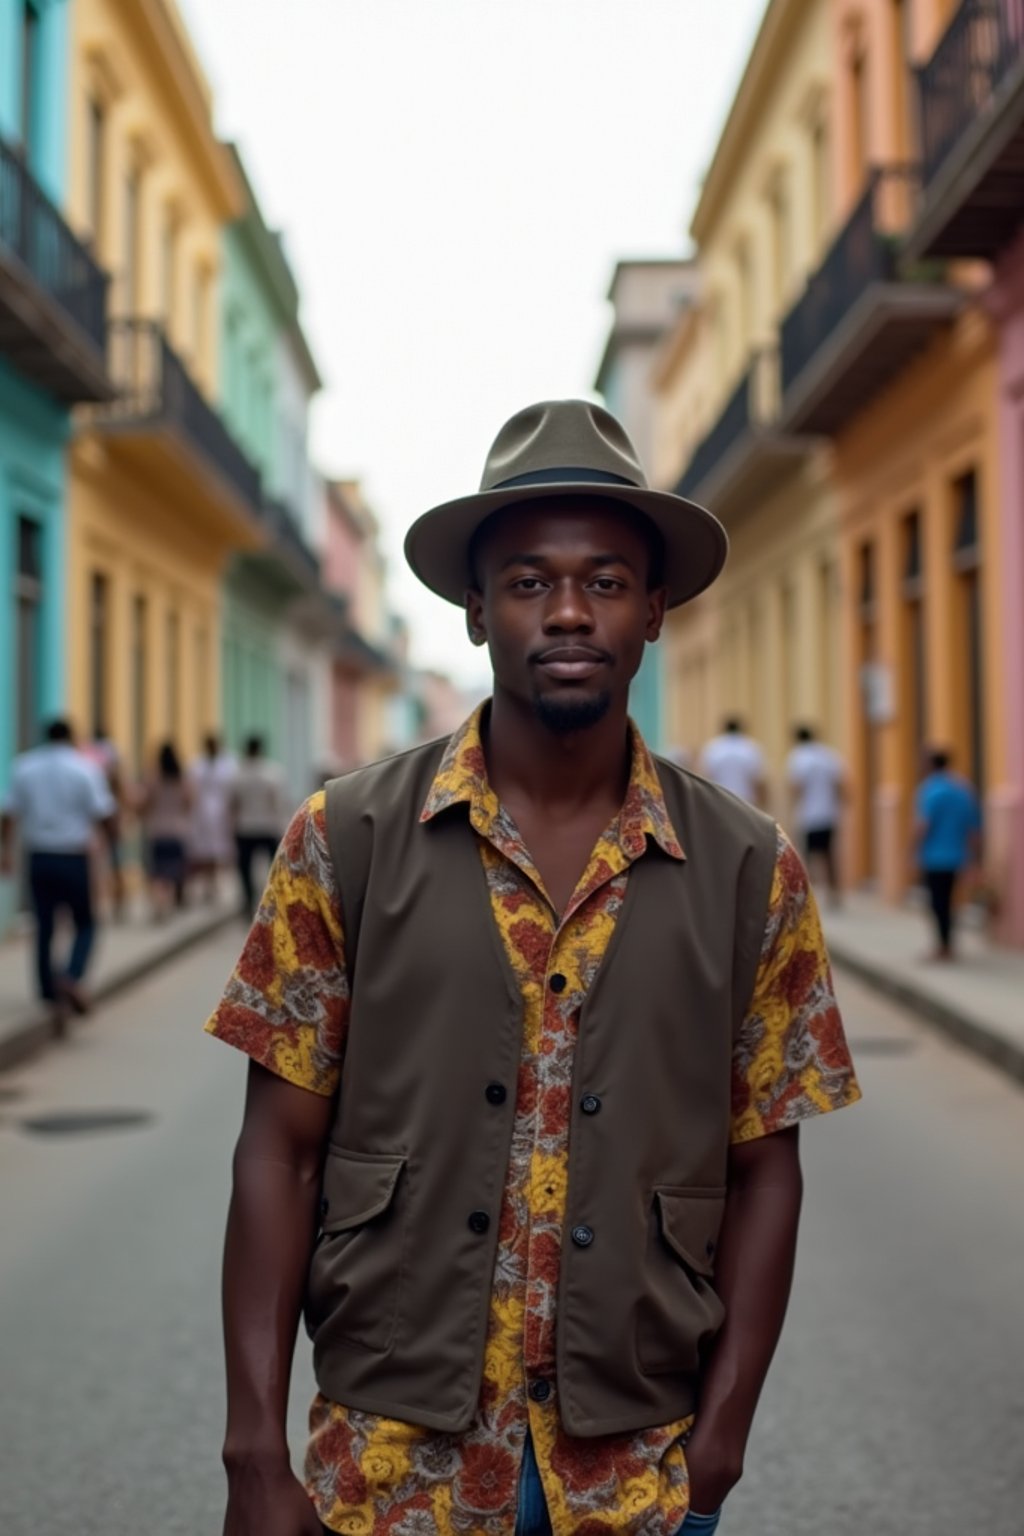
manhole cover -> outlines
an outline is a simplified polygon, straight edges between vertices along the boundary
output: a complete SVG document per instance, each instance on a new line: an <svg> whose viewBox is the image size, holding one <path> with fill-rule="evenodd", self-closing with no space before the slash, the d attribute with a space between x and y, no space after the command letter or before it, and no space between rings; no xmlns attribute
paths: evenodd
<svg viewBox="0 0 1024 1536"><path fill-rule="evenodd" d="M916 1050L919 1042L910 1038L890 1037L861 1037L847 1040L853 1057L862 1056L899 1056L909 1054Z"/></svg>
<svg viewBox="0 0 1024 1536"><path fill-rule="evenodd" d="M150 1112L127 1110L100 1110L88 1112L66 1112L27 1118L20 1122L22 1129L34 1134L48 1136L60 1136L135 1129L150 1123L155 1118Z"/></svg>

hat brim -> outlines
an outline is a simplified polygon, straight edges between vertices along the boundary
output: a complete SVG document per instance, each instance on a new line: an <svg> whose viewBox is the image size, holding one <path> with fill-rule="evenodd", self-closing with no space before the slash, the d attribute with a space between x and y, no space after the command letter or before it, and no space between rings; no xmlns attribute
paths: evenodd
<svg viewBox="0 0 1024 1536"><path fill-rule="evenodd" d="M662 535L665 551L665 581L670 609L691 600L710 586L723 569L728 553L728 535L719 520L702 506L670 493L618 485L570 482L482 492L444 503L421 515L408 530L404 546L405 556L414 573L428 588L447 601L462 606L473 579L468 555L473 535L487 518L507 506L566 496L615 501L646 516Z"/></svg>

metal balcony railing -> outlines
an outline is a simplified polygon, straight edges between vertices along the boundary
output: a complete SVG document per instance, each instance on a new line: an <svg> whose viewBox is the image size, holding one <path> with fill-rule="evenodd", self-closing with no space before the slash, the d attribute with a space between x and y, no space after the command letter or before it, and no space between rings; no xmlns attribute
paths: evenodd
<svg viewBox="0 0 1024 1536"><path fill-rule="evenodd" d="M802 294L782 322L780 337L781 383L784 395L872 284L894 281L897 277L897 238L907 227L919 185L918 168L901 166L872 170L862 196Z"/></svg>
<svg viewBox="0 0 1024 1536"><path fill-rule="evenodd" d="M109 324L109 369L119 392L117 401L98 412L96 419L109 427L119 423L131 428L150 422L172 428L256 511L263 502L260 474L241 450L216 411L208 404L183 363L168 342L159 323L151 320L115 320Z"/></svg>
<svg viewBox="0 0 1024 1536"><path fill-rule="evenodd" d="M1015 64L1024 60L1024 0L963 0L929 61L918 72L924 182L929 183L957 141L988 105Z"/></svg>
<svg viewBox="0 0 1024 1536"><path fill-rule="evenodd" d="M263 504L266 521L276 544L282 548L291 562L302 574L311 587L318 585L320 578L320 563L316 554L304 540L297 521L289 507L279 499L265 498Z"/></svg>
<svg viewBox="0 0 1024 1536"><path fill-rule="evenodd" d="M712 427L697 446L677 487L678 493L685 496L692 495L743 436L753 428L769 426L778 411L778 352L772 348L765 348L752 354L750 365L726 403Z"/></svg>
<svg viewBox="0 0 1024 1536"><path fill-rule="evenodd" d="M0 138L0 243L15 255L39 285L91 339L99 350L103 350L108 277L73 233L28 170L20 154Z"/></svg>

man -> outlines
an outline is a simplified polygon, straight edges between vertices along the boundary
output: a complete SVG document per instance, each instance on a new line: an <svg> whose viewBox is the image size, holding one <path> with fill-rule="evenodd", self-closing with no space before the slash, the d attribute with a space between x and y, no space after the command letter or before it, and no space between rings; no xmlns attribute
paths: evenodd
<svg viewBox="0 0 1024 1536"><path fill-rule="evenodd" d="M799 726L794 734L796 743L787 760L787 780L792 800L795 825L802 837L807 864L820 859L823 865L833 906L839 904L840 886L835 847L835 834L840 820L845 788L845 771L840 754L816 739L811 727Z"/></svg>
<svg viewBox="0 0 1024 1536"><path fill-rule="evenodd" d="M122 840L123 836L122 819L123 790L120 755L117 746L101 723L96 729L93 739L81 747L83 755L98 766L105 778L115 804L115 813L109 824L106 839L112 898L112 914L115 919L122 919L125 913L126 897Z"/></svg>
<svg viewBox="0 0 1024 1536"><path fill-rule="evenodd" d="M79 1013L86 1013L89 1003L82 986L95 936L88 851L96 825L112 837L117 807L103 773L75 749L70 726L65 720L54 720L47 729L45 744L15 758L0 823L0 874L8 878L13 872L13 834L16 821L27 857L31 895L37 923L37 974L40 997L53 1004L60 1018L68 1005ZM63 909L69 911L74 927L74 940L66 970L54 974L52 947L56 914Z"/></svg>
<svg viewBox="0 0 1024 1536"><path fill-rule="evenodd" d="M733 717L725 720L722 732L707 743L701 757L700 771L704 776L752 805L763 807L766 796L766 776L764 756L759 744L746 734L740 719Z"/></svg>
<svg viewBox="0 0 1024 1536"><path fill-rule="evenodd" d="M601 407L572 400L531 407L510 419L491 448L480 493L439 506L413 524L405 548L414 572L441 597L464 605L472 643L489 646L494 697L450 738L344 777L305 804L288 829L239 965L208 1028L252 1058L225 1245L224 1304L228 1381L226 1536L311 1536L320 1531L581 1536L599 1529L648 1536L716 1529L722 1502L738 1478L757 1399L784 1319L801 1193L798 1122L858 1098L812 898L799 859L769 819L650 753L627 717L628 687L669 606L696 596L722 568L727 540L713 517L681 498L650 491L623 428ZM285 1436L288 1371L302 1301L319 1377L303 1486L291 1473Z"/></svg>
<svg viewBox="0 0 1024 1536"><path fill-rule="evenodd" d="M914 844L919 868L928 893L938 941L932 958L940 963L953 960L954 897L958 880L964 871L979 861L980 852L981 816L976 792L966 780L952 771L950 752L934 749L928 755L929 771L918 787L915 804Z"/></svg>
<svg viewBox="0 0 1024 1536"><path fill-rule="evenodd" d="M284 769L264 756L263 738L257 734L247 738L243 760L238 769L231 791L231 804L239 873L243 894L243 912L246 920L251 920L255 907L253 861L258 854L265 854L268 860L273 860L288 818L287 794Z"/></svg>

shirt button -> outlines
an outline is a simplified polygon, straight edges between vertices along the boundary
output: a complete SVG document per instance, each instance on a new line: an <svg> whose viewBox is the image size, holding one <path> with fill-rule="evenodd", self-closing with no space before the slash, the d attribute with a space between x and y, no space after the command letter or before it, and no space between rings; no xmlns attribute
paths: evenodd
<svg viewBox="0 0 1024 1536"><path fill-rule="evenodd" d="M584 1114L591 1115L598 1113L601 1108L601 1099L596 1095L588 1093L583 1096L580 1102L580 1106Z"/></svg>
<svg viewBox="0 0 1024 1536"><path fill-rule="evenodd" d="M572 1240L577 1246L584 1247L589 1246L593 1241L595 1235L593 1231L589 1226L580 1224L574 1227L571 1232Z"/></svg>
<svg viewBox="0 0 1024 1536"><path fill-rule="evenodd" d="M507 1091L503 1084L493 1082L487 1085L485 1092L485 1097L490 1104L497 1106L502 1104L506 1101L507 1095Z"/></svg>
<svg viewBox="0 0 1024 1536"><path fill-rule="evenodd" d="M470 1230L477 1234L483 1234L488 1230L490 1223L490 1218L487 1212L481 1210L477 1210L470 1213L468 1220L468 1225Z"/></svg>
<svg viewBox="0 0 1024 1536"><path fill-rule="evenodd" d="M558 995L565 990L567 983L566 977L560 973L555 973L549 978L549 989Z"/></svg>
<svg viewBox="0 0 1024 1536"><path fill-rule="evenodd" d="M550 1398L552 1390L550 1382L542 1379L537 1379L532 1382L529 1387L529 1396L536 1402L545 1402Z"/></svg>

